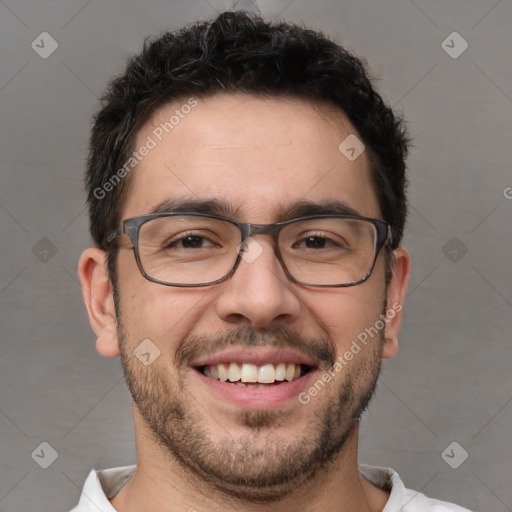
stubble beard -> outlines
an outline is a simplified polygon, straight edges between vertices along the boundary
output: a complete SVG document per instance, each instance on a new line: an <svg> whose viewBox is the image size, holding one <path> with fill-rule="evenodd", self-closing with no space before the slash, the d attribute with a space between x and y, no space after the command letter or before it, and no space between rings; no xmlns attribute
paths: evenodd
<svg viewBox="0 0 512 512"><path fill-rule="evenodd" d="M314 407L309 424L302 430L300 438L291 439L278 434L275 429L293 420L293 414L285 417L280 410L263 410L241 411L232 419L238 430L242 428L248 434L235 436L219 428L223 435L215 437L205 425L205 411L197 402L187 385L184 374L171 365L164 367L158 359L149 366L144 366L133 354L133 345L119 323L118 333L124 374L134 403L156 442L171 461L182 467L195 487L202 487L204 492L219 492L235 501L251 502L256 504L276 502L323 472L327 472L356 428L373 395L380 371L382 334L363 349L372 353L353 359L307 406L297 403L296 407ZM326 349L325 358L333 358L328 368L334 363L334 354ZM299 335L284 329L287 337ZM245 339L241 333L231 339ZM310 342L302 341L299 346ZM326 343L325 339L316 343Z"/></svg>

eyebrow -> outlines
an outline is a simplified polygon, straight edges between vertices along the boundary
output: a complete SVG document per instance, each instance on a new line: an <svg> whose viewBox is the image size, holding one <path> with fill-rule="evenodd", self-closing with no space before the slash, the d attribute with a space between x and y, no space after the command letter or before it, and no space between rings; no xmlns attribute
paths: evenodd
<svg viewBox="0 0 512 512"><path fill-rule="evenodd" d="M237 220L240 216L242 208L237 207L225 200L216 198L211 198L205 199L184 197L178 198L168 199L160 203L153 208L150 213L154 214L168 212L174 212L195 213L220 216ZM343 200L330 200L314 201L300 200L291 204L280 204L277 209L276 222L280 222L296 218L320 215L349 215L362 216L359 212L350 206Z"/></svg>
<svg viewBox="0 0 512 512"><path fill-rule="evenodd" d="M293 204L289 205L283 205L278 211L279 221L284 221L294 218L318 215L347 215L362 216L359 212L350 206L345 201L341 200L324 200L316 202L312 201L300 200Z"/></svg>
<svg viewBox="0 0 512 512"><path fill-rule="evenodd" d="M153 214L169 212L199 213L203 214L230 217L234 217L238 215L239 209L235 207L225 200L213 198L211 199L197 199L184 197L182 198L167 199L155 206L151 211Z"/></svg>

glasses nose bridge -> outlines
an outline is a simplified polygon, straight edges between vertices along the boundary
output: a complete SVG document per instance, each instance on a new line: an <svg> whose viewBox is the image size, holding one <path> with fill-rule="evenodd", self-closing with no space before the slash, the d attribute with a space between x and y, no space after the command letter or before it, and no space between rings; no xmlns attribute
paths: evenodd
<svg viewBox="0 0 512 512"><path fill-rule="evenodd" d="M251 236L256 235L270 235L275 242L277 242L277 236L279 232L279 224L252 224L246 223L242 225L242 237L244 241Z"/></svg>
<svg viewBox="0 0 512 512"><path fill-rule="evenodd" d="M245 229L244 238L248 238L249 236L263 234L270 234L275 241L278 233L278 225L274 224L253 224L247 223L243 225Z"/></svg>
<svg viewBox="0 0 512 512"><path fill-rule="evenodd" d="M278 236L282 226L279 223L265 224L239 223L242 233L242 240L244 244L248 241L248 239L254 235L270 235L272 239L274 247L273 246L274 255L282 267L286 274L290 274L282 258L278 244ZM241 252L238 257L238 262L241 260ZM235 269L239 266L236 263Z"/></svg>

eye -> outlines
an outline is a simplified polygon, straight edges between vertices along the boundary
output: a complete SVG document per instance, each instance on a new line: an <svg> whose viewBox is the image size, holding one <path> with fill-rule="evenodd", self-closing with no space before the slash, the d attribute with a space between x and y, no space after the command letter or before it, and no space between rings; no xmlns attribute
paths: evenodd
<svg viewBox="0 0 512 512"><path fill-rule="evenodd" d="M185 234L166 243L165 245L165 249L177 248L190 249L197 249L207 247L213 247L218 246L207 238L200 235L194 234Z"/></svg>
<svg viewBox="0 0 512 512"><path fill-rule="evenodd" d="M321 234L313 234L302 238L297 242L293 246L293 248L314 249L314 250L321 249L345 249L349 247L343 240L338 237L330 237L325 235L327 234L323 233Z"/></svg>
<svg viewBox="0 0 512 512"><path fill-rule="evenodd" d="M316 249L325 248L327 242L326 238L322 237L314 236L312 236L305 239L304 242L307 248L314 248Z"/></svg>

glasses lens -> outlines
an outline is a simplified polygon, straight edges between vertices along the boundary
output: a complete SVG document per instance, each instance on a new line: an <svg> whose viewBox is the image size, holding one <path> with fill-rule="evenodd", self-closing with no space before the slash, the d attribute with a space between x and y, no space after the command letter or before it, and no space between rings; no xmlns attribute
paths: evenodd
<svg viewBox="0 0 512 512"><path fill-rule="evenodd" d="M241 241L241 235L237 226L227 221L197 216L188 216L184 215L154 218L144 223L139 229L138 250L141 264L146 274L155 279L168 283L191 285L212 282L222 278L230 271L236 260L237 255L236 250Z"/></svg>
<svg viewBox="0 0 512 512"><path fill-rule="evenodd" d="M288 225L280 231L279 243L280 250L287 269L295 279L305 284L316 285L344 285L362 280L370 271L374 261L377 236L376 229L373 223L365 220L340 218L320 218L298 221Z"/></svg>

